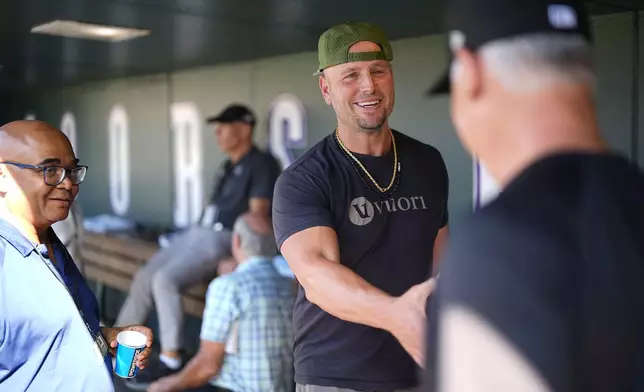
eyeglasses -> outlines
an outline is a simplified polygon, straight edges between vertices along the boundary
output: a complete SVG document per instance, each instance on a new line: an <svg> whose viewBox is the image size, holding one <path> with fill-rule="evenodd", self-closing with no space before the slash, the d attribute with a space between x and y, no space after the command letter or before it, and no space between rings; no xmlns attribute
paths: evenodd
<svg viewBox="0 0 644 392"><path fill-rule="evenodd" d="M43 165L32 165L13 162L6 162L0 162L0 164L10 165L25 169L29 169L42 171L45 184L51 186L56 186L63 182L68 175L73 185L77 185L83 182L88 166L80 165L70 169L61 166Z"/></svg>

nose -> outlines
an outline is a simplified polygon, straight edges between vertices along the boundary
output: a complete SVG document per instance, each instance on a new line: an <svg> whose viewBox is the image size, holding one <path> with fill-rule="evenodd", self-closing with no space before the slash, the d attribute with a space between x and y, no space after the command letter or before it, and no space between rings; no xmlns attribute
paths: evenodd
<svg viewBox="0 0 644 392"><path fill-rule="evenodd" d="M67 190L71 190L73 188L73 184L70 176L69 173L66 173L64 179L63 177L63 181L58 185L61 187Z"/></svg>
<svg viewBox="0 0 644 392"><path fill-rule="evenodd" d="M360 81L360 91L364 93L373 93L375 89L375 84L372 77L371 73L367 72L368 73L363 74Z"/></svg>

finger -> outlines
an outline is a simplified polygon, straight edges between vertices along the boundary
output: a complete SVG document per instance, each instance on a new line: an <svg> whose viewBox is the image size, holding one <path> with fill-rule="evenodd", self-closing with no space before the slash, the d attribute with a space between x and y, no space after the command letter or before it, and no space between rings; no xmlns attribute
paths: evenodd
<svg viewBox="0 0 644 392"><path fill-rule="evenodd" d="M427 296L432 293L436 286L436 280L435 278L431 278L418 285L419 293L420 294L426 296Z"/></svg>
<svg viewBox="0 0 644 392"><path fill-rule="evenodd" d="M151 349L149 348L147 348L140 353L139 353L137 358L143 358L147 359L151 353Z"/></svg>
<svg viewBox="0 0 644 392"><path fill-rule="evenodd" d="M141 367L141 365L147 365L148 361L148 358L140 358L136 360L137 366Z"/></svg>
<svg viewBox="0 0 644 392"><path fill-rule="evenodd" d="M112 340L110 344L110 347L115 348L118 346L118 342L116 340Z"/></svg>

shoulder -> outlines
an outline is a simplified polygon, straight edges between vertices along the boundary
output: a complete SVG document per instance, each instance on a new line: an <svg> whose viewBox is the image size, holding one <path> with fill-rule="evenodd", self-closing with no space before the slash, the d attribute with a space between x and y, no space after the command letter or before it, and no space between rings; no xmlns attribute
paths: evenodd
<svg viewBox="0 0 644 392"><path fill-rule="evenodd" d="M11 258L15 258L24 259L28 257L32 248L29 243L24 243L11 235L15 233L10 233L6 236L2 233L0 233L0 268L6 262L4 261Z"/></svg>
<svg viewBox="0 0 644 392"><path fill-rule="evenodd" d="M330 146L331 141L329 137L325 137L309 149L299 157L281 173L277 180L276 189L276 193L294 187L304 184L310 189L311 185L317 188L321 187L329 180L328 175L332 165Z"/></svg>
<svg viewBox="0 0 644 392"><path fill-rule="evenodd" d="M249 163L253 168L264 169L272 169L279 165L277 159L268 151L263 150L257 147L253 147L253 150L250 156Z"/></svg>
<svg viewBox="0 0 644 392"><path fill-rule="evenodd" d="M515 199L507 197L508 195L501 194L498 198L472 215L465 223L463 228L453 237L455 241L464 245L471 245L475 244L487 251L494 251L494 245L502 244L505 246L495 251L502 253L504 248L506 252L518 251L523 246L540 244L540 248L556 249L560 250L569 249L573 242L574 232L569 226L545 218L539 212L539 206L528 206L524 203L518 204ZM526 248L526 255L534 249Z"/></svg>
<svg viewBox="0 0 644 392"><path fill-rule="evenodd" d="M444 284L445 292L458 296L480 290L510 288L521 290L516 285L526 285L530 282L546 282L545 286L561 281L575 271L574 262L577 258L574 233L564 226L560 226L555 222L549 222L530 213L498 200L487 207L477 212L458 229L452 233L440 274Z"/></svg>
<svg viewBox="0 0 644 392"><path fill-rule="evenodd" d="M421 141L408 135L396 130L393 130L394 135L397 145L401 148L411 152L416 153L424 157L431 159L439 159L442 163L443 159L442 155L437 148L427 143Z"/></svg>
<svg viewBox="0 0 644 392"><path fill-rule="evenodd" d="M327 135L306 151L284 170L284 173L295 173L299 174L306 173L312 173L316 174L322 170L329 166L333 151L333 140L331 136Z"/></svg>
<svg viewBox="0 0 644 392"><path fill-rule="evenodd" d="M214 278L209 284L207 290L206 299L209 300L216 299L214 300L220 301L223 299L229 299L234 298L237 293L238 285L238 279L233 272Z"/></svg>

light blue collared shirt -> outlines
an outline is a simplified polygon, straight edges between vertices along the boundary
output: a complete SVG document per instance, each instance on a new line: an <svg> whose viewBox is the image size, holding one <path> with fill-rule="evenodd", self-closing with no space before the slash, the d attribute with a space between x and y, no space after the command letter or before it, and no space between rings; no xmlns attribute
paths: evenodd
<svg viewBox="0 0 644 392"><path fill-rule="evenodd" d="M46 260L30 241L13 226L0 218L0 391L67 392L114 392L109 360L100 356L95 350L93 338L86 326L86 321L94 333L100 332L97 301L71 258L57 238L54 242L57 263L54 272L47 267ZM83 309L84 319L80 313L75 302Z"/></svg>
<svg viewBox="0 0 644 392"><path fill-rule="evenodd" d="M210 284L207 294L200 339L228 344L234 339L235 353L226 353L222 368L217 377L210 382L214 385L235 391L280 392L292 392L294 385L292 346L293 340L293 328L292 321L295 296L293 280L283 276L277 271L271 259L251 258L238 266L233 272L214 279Z"/></svg>

